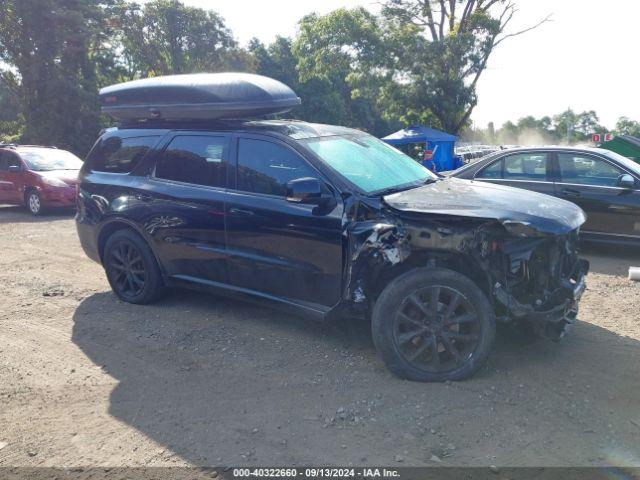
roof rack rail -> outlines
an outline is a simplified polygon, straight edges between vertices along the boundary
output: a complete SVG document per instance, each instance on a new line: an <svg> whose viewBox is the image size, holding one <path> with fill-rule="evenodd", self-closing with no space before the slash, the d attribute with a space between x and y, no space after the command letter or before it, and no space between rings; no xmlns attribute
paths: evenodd
<svg viewBox="0 0 640 480"><path fill-rule="evenodd" d="M14 147L18 146L17 144L13 143L0 143L0 147Z"/></svg>

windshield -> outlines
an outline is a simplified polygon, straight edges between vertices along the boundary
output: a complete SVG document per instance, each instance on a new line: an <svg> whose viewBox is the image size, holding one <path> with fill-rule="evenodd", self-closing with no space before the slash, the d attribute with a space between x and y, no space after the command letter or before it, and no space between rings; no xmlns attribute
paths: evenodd
<svg viewBox="0 0 640 480"><path fill-rule="evenodd" d="M68 151L52 149L20 149L19 154L30 170L35 171L70 170L79 170L82 166L83 162L77 157Z"/></svg>
<svg viewBox="0 0 640 480"><path fill-rule="evenodd" d="M394 148L370 135L362 134L313 138L302 142L331 167L367 194L385 193L395 190L402 190L421 185L430 180L436 180L437 176L411 158Z"/></svg>
<svg viewBox="0 0 640 480"><path fill-rule="evenodd" d="M608 151L604 154L610 158L616 161L621 165L636 174L640 176L640 165L632 160L617 153L612 151Z"/></svg>

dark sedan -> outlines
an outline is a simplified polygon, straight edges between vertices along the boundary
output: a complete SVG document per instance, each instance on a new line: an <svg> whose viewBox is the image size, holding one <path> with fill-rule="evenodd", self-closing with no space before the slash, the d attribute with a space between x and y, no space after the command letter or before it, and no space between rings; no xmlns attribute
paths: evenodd
<svg viewBox="0 0 640 480"><path fill-rule="evenodd" d="M517 187L551 195L574 202L586 212L588 218L582 229L582 239L594 242L615 243L640 243L640 165L618 154L607 150L592 148L551 147L523 148L506 150L490 155L450 173L450 176Z"/></svg>

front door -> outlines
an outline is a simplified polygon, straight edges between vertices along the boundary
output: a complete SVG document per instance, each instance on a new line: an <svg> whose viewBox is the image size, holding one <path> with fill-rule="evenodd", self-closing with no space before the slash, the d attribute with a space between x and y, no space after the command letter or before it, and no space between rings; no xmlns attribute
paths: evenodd
<svg viewBox="0 0 640 480"><path fill-rule="evenodd" d="M229 281L236 286L300 303L309 303L329 307L335 305L340 298L342 286L342 202L334 192L335 202L329 207L293 203L286 200L286 183L291 180L308 177L318 178L327 188L331 189L322 177L302 156L289 146L275 139L253 135L236 136L232 143L236 161L232 182L235 188L228 194L226 207L227 245L229 256Z"/></svg>
<svg viewBox="0 0 640 480"><path fill-rule="evenodd" d="M633 236L640 236L640 190L636 189L619 188L618 183L620 176L626 173L616 165L598 156L577 152L557 153L559 180L556 185L556 195L579 205L587 213L587 220L581 231L602 235Z"/></svg>

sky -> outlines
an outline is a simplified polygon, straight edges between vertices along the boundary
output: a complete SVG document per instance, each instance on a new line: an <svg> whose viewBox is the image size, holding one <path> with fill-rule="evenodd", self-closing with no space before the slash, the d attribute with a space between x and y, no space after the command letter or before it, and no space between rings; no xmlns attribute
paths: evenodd
<svg viewBox="0 0 640 480"><path fill-rule="evenodd" d="M494 51L478 85L479 102L472 115L475 126L483 127L492 120L497 127L508 120L514 120L530 114L536 117L551 116L569 108L579 111L595 110L606 127L613 128L619 116L626 116L640 121L640 23L640 0L514 0L519 10L513 21L511 31L516 31L534 24L551 13L552 21L531 32L507 40ZM238 40L244 45L254 36L268 44L277 35L291 36L295 34L298 19L310 12L327 13L339 7L365 6L373 11L380 9L376 0L182 0L187 4L216 11L222 15Z"/></svg>

